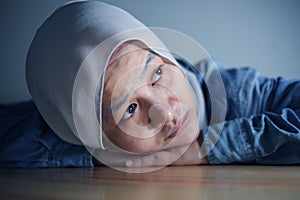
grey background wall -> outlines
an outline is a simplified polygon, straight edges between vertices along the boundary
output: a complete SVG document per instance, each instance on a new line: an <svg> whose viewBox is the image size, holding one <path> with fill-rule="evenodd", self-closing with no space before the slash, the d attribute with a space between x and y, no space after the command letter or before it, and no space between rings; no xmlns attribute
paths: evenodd
<svg viewBox="0 0 300 200"><path fill-rule="evenodd" d="M300 10L300 1L294 0L253 0L249 1L237 0L220 1L216 0L153 0L149 1L137 0L103 0L103 2L111 3L128 11L147 25L174 29L188 35L198 42L213 56L230 66L252 66L260 70L262 74L274 77L281 76L288 78L300 78ZM0 103L16 102L30 99L25 80L25 61L27 50L37 28L57 7L67 2L67 0L2 0L0 8L0 25L1 29L0 36Z"/></svg>

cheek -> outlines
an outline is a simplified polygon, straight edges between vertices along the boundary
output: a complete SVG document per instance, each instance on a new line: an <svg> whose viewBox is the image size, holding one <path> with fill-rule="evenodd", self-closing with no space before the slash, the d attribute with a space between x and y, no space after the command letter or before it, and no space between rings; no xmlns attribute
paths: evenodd
<svg viewBox="0 0 300 200"><path fill-rule="evenodd" d="M126 151L133 153L143 153L151 151L154 146L153 139L154 138L147 138L143 139L135 137L129 134L124 133L121 129L117 128L113 129L108 132L106 132L107 137L108 136L107 140L108 139L111 141L108 143L112 143L119 148Z"/></svg>
<svg viewBox="0 0 300 200"><path fill-rule="evenodd" d="M188 82L184 76L175 70L171 70L168 76L167 75L165 79L164 77L162 84L175 94L181 102L189 104L191 103L190 100L194 99L191 97L193 97L191 88Z"/></svg>
<svg viewBox="0 0 300 200"><path fill-rule="evenodd" d="M131 129L136 132L137 130L140 132L137 134L147 136L147 132L144 131L144 128L148 126L150 123L149 114L149 110L148 106L144 105L139 105L135 113L132 117ZM136 129L137 127L138 129Z"/></svg>
<svg viewBox="0 0 300 200"><path fill-rule="evenodd" d="M176 82L176 86L174 87L178 88L177 91L179 92L178 94L180 97L181 98L188 102L188 104L195 103L193 102L194 98L193 89L191 87L188 81L185 77L179 76Z"/></svg>

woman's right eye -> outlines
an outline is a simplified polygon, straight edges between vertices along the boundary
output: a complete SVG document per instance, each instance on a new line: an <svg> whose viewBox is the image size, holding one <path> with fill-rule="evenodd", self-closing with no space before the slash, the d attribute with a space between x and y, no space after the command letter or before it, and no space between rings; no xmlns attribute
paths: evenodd
<svg viewBox="0 0 300 200"><path fill-rule="evenodd" d="M127 119L133 115L137 107L137 104L135 103L133 103L129 105L124 114L123 118L124 120Z"/></svg>

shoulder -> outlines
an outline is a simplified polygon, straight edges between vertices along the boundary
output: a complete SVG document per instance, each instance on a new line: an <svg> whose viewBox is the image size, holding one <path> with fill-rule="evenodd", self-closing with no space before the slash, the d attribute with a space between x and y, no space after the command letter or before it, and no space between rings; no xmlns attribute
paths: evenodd
<svg viewBox="0 0 300 200"><path fill-rule="evenodd" d="M207 84L216 84L216 82L223 82L218 84L223 84L226 89L226 91L229 87L231 91L234 87L237 91L238 90L243 87L247 87L247 85L252 85L256 82L258 82L261 77L260 76L259 72L256 68L248 66L243 66L235 67L227 66L221 62L217 60L213 59L209 59L205 60L202 60L195 64L195 66Z"/></svg>

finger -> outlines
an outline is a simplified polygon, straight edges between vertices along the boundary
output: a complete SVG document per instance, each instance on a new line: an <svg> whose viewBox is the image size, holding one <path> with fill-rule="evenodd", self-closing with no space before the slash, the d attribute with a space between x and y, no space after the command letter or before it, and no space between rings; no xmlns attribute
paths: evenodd
<svg viewBox="0 0 300 200"><path fill-rule="evenodd" d="M186 150L189 147L187 146L182 146L184 147L179 147L168 150L160 151L156 152L152 154L138 157L126 160L125 163L127 167L150 167L165 166L169 165L179 158Z"/></svg>
<svg viewBox="0 0 300 200"><path fill-rule="evenodd" d="M104 164L111 167L125 167L125 161L132 158L134 156L132 155L126 154L118 152L113 152L105 150L97 150L93 152L93 157L103 164Z"/></svg>

